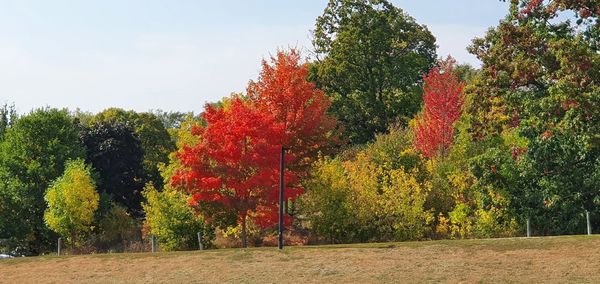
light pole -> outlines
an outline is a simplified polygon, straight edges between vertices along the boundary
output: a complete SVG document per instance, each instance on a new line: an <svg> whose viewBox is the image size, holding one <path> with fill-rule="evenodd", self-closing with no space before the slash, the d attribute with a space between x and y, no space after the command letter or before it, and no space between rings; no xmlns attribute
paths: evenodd
<svg viewBox="0 0 600 284"><path fill-rule="evenodd" d="M283 236L284 226L283 222L284 212L284 189L285 185L284 180L284 161L286 148L283 146L281 147L280 164L280 181L279 204L279 218L278 229L279 233L278 238L278 247L280 250L283 249Z"/></svg>

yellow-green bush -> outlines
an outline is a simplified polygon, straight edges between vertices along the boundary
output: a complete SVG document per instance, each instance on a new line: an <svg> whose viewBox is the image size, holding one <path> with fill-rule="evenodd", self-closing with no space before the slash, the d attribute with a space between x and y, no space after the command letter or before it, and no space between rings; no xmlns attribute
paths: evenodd
<svg viewBox="0 0 600 284"><path fill-rule="evenodd" d="M94 212L98 209L99 195L96 191L95 183L91 175L91 170L81 159L67 162L64 174L56 180L46 192L45 197L48 207L44 215L44 219L49 228L66 238L67 242L77 247L81 245L83 241L82 237L93 229L92 224L94 220Z"/></svg>
<svg viewBox="0 0 600 284"><path fill-rule="evenodd" d="M208 247L211 243L214 235L214 230L205 225L203 218L195 213L193 209L188 203L188 196L170 187L166 187L161 193L150 184L148 184L142 194L147 201L142 204L146 215L145 226L147 230L147 234L156 236L163 250L182 250L196 248L198 247L197 232L203 233L203 244Z"/></svg>

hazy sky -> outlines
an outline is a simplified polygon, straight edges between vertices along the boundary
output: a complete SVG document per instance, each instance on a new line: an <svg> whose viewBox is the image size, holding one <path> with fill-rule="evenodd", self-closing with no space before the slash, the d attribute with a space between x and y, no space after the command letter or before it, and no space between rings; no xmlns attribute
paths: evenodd
<svg viewBox="0 0 600 284"><path fill-rule="evenodd" d="M231 1L171 0L0 0L0 102L15 103L20 113L43 106L76 108L96 112L111 106L140 111L155 109L199 112L206 101L215 101L233 92L244 91L248 80L257 78L261 59L275 52L278 48L295 47L310 49L310 30L326 5L327 0L235 0ZM452 55L460 61L479 66L478 61L464 50L474 36L482 36L488 28L497 24L507 11L507 4L496 0L394 0L393 3L427 26L437 38L439 56Z"/></svg>

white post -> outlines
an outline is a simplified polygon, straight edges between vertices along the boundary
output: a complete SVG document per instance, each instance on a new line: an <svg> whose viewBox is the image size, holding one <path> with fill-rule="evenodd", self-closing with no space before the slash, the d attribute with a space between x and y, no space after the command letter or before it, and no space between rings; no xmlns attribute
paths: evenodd
<svg viewBox="0 0 600 284"><path fill-rule="evenodd" d="M61 248L62 238L58 238L57 249L57 253L59 257L61 254Z"/></svg>
<svg viewBox="0 0 600 284"><path fill-rule="evenodd" d="M204 249L202 241L202 236L201 232L198 232L197 235L199 246L199 250L203 250Z"/></svg>
<svg viewBox="0 0 600 284"><path fill-rule="evenodd" d="M531 228L530 223L530 219L528 216L527 221L527 236L528 238L531 237Z"/></svg>
<svg viewBox="0 0 600 284"><path fill-rule="evenodd" d="M589 211L586 210L586 214L587 228L587 234L590 235L592 234L591 227L590 216Z"/></svg>

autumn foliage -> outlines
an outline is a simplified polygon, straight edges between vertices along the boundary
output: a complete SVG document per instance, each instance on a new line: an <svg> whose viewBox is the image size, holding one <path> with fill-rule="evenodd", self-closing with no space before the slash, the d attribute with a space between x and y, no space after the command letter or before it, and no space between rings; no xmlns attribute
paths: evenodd
<svg viewBox="0 0 600 284"><path fill-rule="evenodd" d="M207 125L194 127L192 134L201 137L201 141L193 147L185 146L179 154L180 163L187 169L178 172L173 179L174 185L182 185L192 193L192 202L196 203L200 201L220 203L235 211L244 232L247 218L249 214L258 225L266 227L274 224L277 218L279 167L279 155L281 147L286 141L283 124L277 123L270 114L257 109L236 97L228 108L215 108L208 105L202 116ZM287 186L286 191L286 198L294 199L302 192L301 188ZM292 171L285 171L287 184L295 184L296 176ZM288 155L290 162L294 156Z"/></svg>
<svg viewBox="0 0 600 284"><path fill-rule="evenodd" d="M445 157L450 146L452 144L454 132L454 124L459 118L461 114L463 103L463 98L462 91L464 84L453 72L453 67L455 60L449 57L448 59L441 61L438 66L433 68L428 74L423 77L424 82L423 93L424 109L422 115L417 118L415 129L415 147L427 157L434 157L438 155Z"/></svg>
<svg viewBox="0 0 600 284"><path fill-rule="evenodd" d="M261 111L273 114L276 121L283 124L288 143L286 146L297 158L294 166L302 171L317 157L319 151L327 150L331 146L339 142L334 131L338 121L326 113L332 102L322 91L316 88L314 83L307 81L309 72L307 63L302 63L300 53L292 48L289 52L279 51L276 56L271 58L271 64L267 61L263 61L260 76L256 82L250 82L248 89L248 95L253 104Z"/></svg>
<svg viewBox="0 0 600 284"><path fill-rule="evenodd" d="M183 169L175 174L172 181L174 185L186 188L192 195L192 203L207 202L219 203L232 210L237 214L239 223L242 227L242 241L245 246L246 222L249 217L254 223L264 228L274 225L278 219L279 177L279 166L281 147L287 148L285 177L286 185L284 199L293 201L304 191L298 184L298 178L304 174L304 169L323 147L335 140L331 134L337 122L326 114L330 101L315 85L306 80L308 73L306 64L300 63L300 55L294 50L289 52L278 52L277 57L272 59L273 65L263 62L263 68L258 82L251 82L248 88L248 100L233 97L226 107L218 108L208 105L202 116L206 125L193 128L192 133L200 142L193 146L186 146L177 154ZM289 223L290 217L285 219Z"/></svg>

